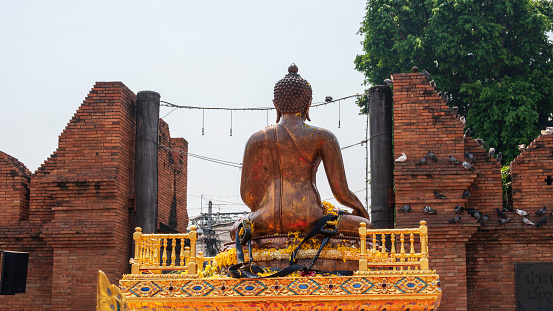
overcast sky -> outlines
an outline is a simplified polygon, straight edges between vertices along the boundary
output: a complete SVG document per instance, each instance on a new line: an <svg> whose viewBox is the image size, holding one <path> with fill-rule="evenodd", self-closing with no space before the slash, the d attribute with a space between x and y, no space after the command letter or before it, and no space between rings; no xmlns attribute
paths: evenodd
<svg viewBox="0 0 553 311"><path fill-rule="evenodd" d="M364 15L365 1L80 1L0 1L0 88L2 95L2 111L0 115L0 150L17 158L34 172L57 147L58 137L96 81L121 81L136 93L142 90L159 91L162 100L181 105L208 107L270 107L275 83L287 73L287 67L293 62L299 66L299 74L312 84L314 102L323 102L326 95L338 98L364 92L363 75L354 70L355 55L362 53L362 37L356 34ZM202 136L202 111L162 108L160 114L169 125L172 137L182 137L189 141L189 153L235 162L241 162L245 143L249 136L267 125L267 112L234 112L232 116L232 136L230 136L231 120L229 111L205 111L205 135ZM201 196L212 199L217 212L246 210L239 197L240 169L189 157L188 194L189 213L194 216L200 212ZM365 116L361 116L353 98L311 110L311 124L327 128L336 134L342 147L357 143L365 138ZM350 188L365 203L365 148L358 145L342 151ZM333 198L321 164L318 176L318 186L323 199ZM276 112L270 111L268 124L275 124Z"/></svg>

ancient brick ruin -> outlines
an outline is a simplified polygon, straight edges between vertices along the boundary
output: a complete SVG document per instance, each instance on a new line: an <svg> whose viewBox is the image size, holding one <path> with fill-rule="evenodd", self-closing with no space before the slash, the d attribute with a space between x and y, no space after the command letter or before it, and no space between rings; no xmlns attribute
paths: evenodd
<svg viewBox="0 0 553 311"><path fill-rule="evenodd" d="M115 280L130 272L131 241L134 230L134 172L136 95L121 82L98 82L93 88L60 136L58 148L35 173L31 173L21 162L0 151L0 249L5 250L30 252L26 293L12 296L0 296L0 305L11 310L96 310L96 276L99 268ZM160 223L183 233L188 225L186 202L187 180L187 142L181 138L170 138L168 125L160 120L160 144L170 148L159 148L159 168L158 219Z"/></svg>
<svg viewBox="0 0 553 311"><path fill-rule="evenodd" d="M394 149L396 155L407 154L408 160L402 163L396 163L394 170L396 210L410 204L412 213L396 213L396 228L413 227L422 219L428 222L430 239L429 243L430 265L440 275L443 292L440 310L515 310L515 262L553 262L553 231L550 223L540 228L524 225L521 217L512 212L506 213L511 220L504 226L499 224L495 209L502 209L502 186L500 166L496 159L488 157L485 149L470 137L463 138L463 125L421 73L393 74L394 118ZM539 219L532 214L544 205L548 206L550 214L553 204L551 178L553 166L553 136L540 136L512 162L512 179L513 207L527 210L530 214L529 219L535 222ZM490 216L488 222L484 226L464 211L460 224L449 224L448 220L456 216L453 208L457 205L473 208ZM476 159L474 173L447 160L451 154L460 161L465 161L464 151L471 153ZM421 166L414 165L429 152L434 152L439 160L435 163L428 158L428 164ZM427 205L437 211L437 215L426 215L422 209ZM434 195L434 190L444 195L447 199L437 199ZM472 194L469 198L461 198L466 189Z"/></svg>

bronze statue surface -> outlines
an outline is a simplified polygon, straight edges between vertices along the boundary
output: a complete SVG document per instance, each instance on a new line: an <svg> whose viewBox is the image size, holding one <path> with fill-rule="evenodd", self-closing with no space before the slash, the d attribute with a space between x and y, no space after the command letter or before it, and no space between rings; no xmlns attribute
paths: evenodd
<svg viewBox="0 0 553 311"><path fill-rule="evenodd" d="M277 124L266 128L252 135L245 146L240 189L242 200L252 211L246 218L253 222L255 227L253 235L258 236L298 231L302 233L308 233L325 213L316 184L316 175L319 164L323 163L329 184L335 198L342 204L353 209L353 214L343 214L338 231L346 235L357 235L360 222L370 223L368 213L358 198L348 188L340 147L336 137L328 130L306 124L304 120L309 119L308 112L311 101L311 86L297 74L297 67L293 64L289 69L289 74L276 84L274 104L277 110ZM233 237L238 223L230 230Z"/></svg>

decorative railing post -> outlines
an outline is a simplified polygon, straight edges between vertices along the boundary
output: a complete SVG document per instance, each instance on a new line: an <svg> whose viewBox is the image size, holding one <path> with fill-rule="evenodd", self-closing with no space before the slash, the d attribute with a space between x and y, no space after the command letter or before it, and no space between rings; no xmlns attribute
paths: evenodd
<svg viewBox="0 0 553 311"><path fill-rule="evenodd" d="M429 264L427 248L427 236L428 230L426 225L426 221L422 220L424 221L420 221L420 225L419 230L420 234L421 250L421 255L420 266L421 270L428 270L429 268Z"/></svg>
<svg viewBox="0 0 553 311"><path fill-rule="evenodd" d="M197 228L196 226L191 226L191 231L189 232L190 246L191 250L190 251L190 261L188 267L188 274L196 274L197 272L196 254Z"/></svg>
<svg viewBox="0 0 553 311"><path fill-rule="evenodd" d="M361 249L361 254L359 262L359 271L366 271L368 270L367 266L366 251L366 238L367 232L366 223L362 222L361 221L359 230Z"/></svg>
<svg viewBox="0 0 553 311"><path fill-rule="evenodd" d="M141 245L140 240L142 233L142 228L140 227L136 227L135 229L135 233L133 233L133 238L135 246L135 251L134 260L131 267L131 273L134 274L139 274L140 272L141 251Z"/></svg>

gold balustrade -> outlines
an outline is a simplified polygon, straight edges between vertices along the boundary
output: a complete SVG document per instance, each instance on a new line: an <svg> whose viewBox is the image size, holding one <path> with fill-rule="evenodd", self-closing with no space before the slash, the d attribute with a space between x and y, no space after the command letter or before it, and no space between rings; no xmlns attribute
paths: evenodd
<svg viewBox="0 0 553 311"><path fill-rule="evenodd" d="M365 223L360 223L359 233L361 242L361 246L359 265L359 273L362 274L371 268L384 267L390 267L402 269L406 266L408 269L429 270L428 251L428 241L426 221L420 221L420 227L413 229L376 229L368 230ZM367 238L372 242L371 249L367 250ZM416 252L416 244L417 245L421 252ZM389 250L384 246L391 245ZM416 241L416 235L418 235L418 244ZM408 246L408 252L405 251Z"/></svg>
<svg viewBox="0 0 553 311"><path fill-rule="evenodd" d="M198 257L196 253L197 233L197 226L192 226L189 233L179 234L146 234L142 233L142 228L137 227L133 235L133 239L135 243L135 253L132 264L131 274L140 274L144 271L149 270L181 270L185 271L190 275L195 275L198 271L198 267L202 267L204 261L212 259L204 257L201 253ZM188 239L190 246L182 247Z"/></svg>

